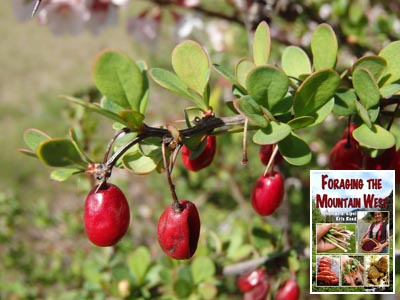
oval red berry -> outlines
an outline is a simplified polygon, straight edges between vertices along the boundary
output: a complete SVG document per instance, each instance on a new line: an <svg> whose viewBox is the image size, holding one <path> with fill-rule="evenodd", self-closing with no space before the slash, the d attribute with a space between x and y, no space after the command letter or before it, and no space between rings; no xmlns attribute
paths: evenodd
<svg viewBox="0 0 400 300"><path fill-rule="evenodd" d="M163 251L169 256L175 259L187 259L193 256L197 248L200 231L200 218L196 207L192 202L185 200L179 201L181 208L181 212L176 212L171 205L166 208L161 215L158 224L158 241Z"/></svg>
<svg viewBox="0 0 400 300"><path fill-rule="evenodd" d="M212 162L216 152L216 136L208 136L205 147L201 154L196 157L197 158L192 159L190 158L193 152L193 151L184 145L182 148L182 159L183 163L188 170L194 171L198 171L210 165Z"/></svg>
<svg viewBox="0 0 400 300"><path fill-rule="evenodd" d="M102 247L115 245L125 234L129 226L130 216L129 205L122 191L116 186L112 184L105 183L99 189L97 186L92 189L86 198L84 208L84 222L86 234L91 242L98 246Z"/></svg>

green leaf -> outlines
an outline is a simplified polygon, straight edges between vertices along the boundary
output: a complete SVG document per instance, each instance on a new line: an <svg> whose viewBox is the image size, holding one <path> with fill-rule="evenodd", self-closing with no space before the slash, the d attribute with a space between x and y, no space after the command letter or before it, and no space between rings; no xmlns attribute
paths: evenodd
<svg viewBox="0 0 400 300"><path fill-rule="evenodd" d="M355 102L356 110L358 114L365 124L369 127L373 126L372 125L371 119L367 110L359 101L355 100Z"/></svg>
<svg viewBox="0 0 400 300"><path fill-rule="evenodd" d="M275 122L276 121L273 121L269 123L269 124L266 128L262 128L256 131L256 132L253 136L253 141L254 143L262 145L267 144L274 144L284 139L290 134L292 130L290 126L288 124Z"/></svg>
<svg viewBox="0 0 400 300"><path fill-rule="evenodd" d="M246 86L250 95L261 105L268 109L272 113L274 113L274 109L279 103L286 95L288 90L289 84L289 79L282 71L275 67L269 66L262 66L254 69L250 72L247 78L246 82Z"/></svg>
<svg viewBox="0 0 400 300"><path fill-rule="evenodd" d="M311 125L315 122L315 118L310 116L302 116L293 119L288 122L288 123L293 131L310 126Z"/></svg>
<svg viewBox="0 0 400 300"><path fill-rule="evenodd" d="M350 89L347 89L343 90L338 90L335 94L335 105L333 109L334 113L341 116L347 116L352 115L356 113L356 106L355 101L357 101L357 96L354 90Z"/></svg>
<svg viewBox="0 0 400 300"><path fill-rule="evenodd" d="M212 300L217 299L218 291L217 287L216 286L213 282L209 281L208 282L204 282L199 285L198 290L198 291L202 298L200 299L208 300Z"/></svg>
<svg viewBox="0 0 400 300"><path fill-rule="evenodd" d="M317 125L323 122L328 116L332 111L334 107L335 102L334 98L331 98L331 99L316 111L313 115L314 119L315 119L312 125L313 126Z"/></svg>
<svg viewBox="0 0 400 300"><path fill-rule="evenodd" d="M235 72L237 80L240 86L241 86L246 88L246 81L247 77L250 72L254 67L255 66L253 62L250 60L246 58L242 58L244 59L239 60L235 67Z"/></svg>
<svg viewBox="0 0 400 300"><path fill-rule="evenodd" d="M141 72L143 81L143 92L142 97L140 101L140 107L139 112L143 114L145 114L146 111L149 98L149 82L147 72L148 74L148 68L145 62L143 61L138 61L136 63Z"/></svg>
<svg viewBox="0 0 400 300"><path fill-rule="evenodd" d="M327 24L320 24L314 31L312 35L311 42L311 49L313 56L313 62L315 70L319 70L327 68L334 68L336 64L338 47L336 36L332 28Z"/></svg>
<svg viewBox="0 0 400 300"><path fill-rule="evenodd" d="M310 115L311 116L320 108L332 99L340 82L340 78L337 72L330 69L321 70L310 75L303 82L298 89L294 97L293 104L293 108L296 116Z"/></svg>
<svg viewBox="0 0 400 300"><path fill-rule="evenodd" d="M353 65L352 69L352 73L354 73L357 69L362 68L368 70L371 74L377 83L381 77L386 68L387 63L385 59L379 56L373 55L369 55L371 56L365 56L356 61Z"/></svg>
<svg viewBox="0 0 400 300"><path fill-rule="evenodd" d="M144 85L141 71L138 67L135 62L131 60L128 56L120 52L109 50L105 50L98 55L93 66L93 79L100 92L112 101L125 108L140 111L141 109L141 102L144 92Z"/></svg>
<svg viewBox="0 0 400 300"><path fill-rule="evenodd" d="M88 163L88 164L93 162L86 154L80 144L77 137L76 132L73 128L70 128L69 131L69 135L72 143L74 144L75 148L86 163Z"/></svg>
<svg viewBox="0 0 400 300"><path fill-rule="evenodd" d="M198 256L197 258L196 256L190 266L191 270L191 274L193 279L193 283L197 285L198 284L202 282L206 281L212 278L216 272L216 268L214 263L209 257L203 256Z"/></svg>
<svg viewBox="0 0 400 300"><path fill-rule="evenodd" d="M394 84L389 84L384 86L380 89L380 93L383 98L389 98L394 95L399 93L400 91L400 84L396 83L392 83Z"/></svg>
<svg viewBox="0 0 400 300"><path fill-rule="evenodd" d="M387 61L387 66L386 70L382 76L379 85L381 86L390 84L396 81L400 80L400 41L396 41L389 44L384 48L380 51L379 56L383 57Z"/></svg>
<svg viewBox="0 0 400 300"><path fill-rule="evenodd" d="M225 78L236 86L236 88L241 89L239 90L243 93L245 93L245 91L244 87L240 85L235 76L235 75L226 68L218 64L213 64L213 66L217 72Z"/></svg>
<svg viewBox="0 0 400 300"><path fill-rule="evenodd" d="M59 168L61 169L57 169L51 172L50 177L53 181L54 180L61 182L65 181L75 174L78 174L84 172L84 169L70 168Z"/></svg>
<svg viewBox="0 0 400 300"><path fill-rule="evenodd" d="M138 285L142 285L144 283L144 279L149 268L151 264L151 258L149 250L145 247L143 246L139 246L135 251L128 256L128 261L127 259L128 266L130 270L135 277L137 281Z"/></svg>
<svg viewBox="0 0 400 300"><path fill-rule="evenodd" d="M374 124L370 127L365 124L363 124L356 128L353 132L353 137L363 146L375 149L388 149L394 146L396 141L394 135L379 125Z"/></svg>
<svg viewBox="0 0 400 300"><path fill-rule="evenodd" d="M81 99L69 96L62 96L62 99L64 99L74 103L82 106L105 117L122 124L126 127L129 127L129 124L123 119L121 117L114 113L106 109L101 107L98 105L85 101Z"/></svg>
<svg viewBox="0 0 400 300"><path fill-rule="evenodd" d="M268 61L270 53L271 42L270 31L268 24L264 21L258 25L254 34L253 49L253 57L255 65L259 66L260 65L264 65L268 63Z"/></svg>
<svg viewBox="0 0 400 300"><path fill-rule="evenodd" d="M172 67L177 75L187 86L195 91L202 96L206 87L207 86L210 74L210 63L208 55L201 45L193 41L184 41L174 48L172 55Z"/></svg>
<svg viewBox="0 0 400 300"><path fill-rule="evenodd" d="M146 138L146 139L140 142L139 147L140 152L145 156L153 157L161 155L161 147L160 138L156 137L149 137L151 138Z"/></svg>
<svg viewBox="0 0 400 300"><path fill-rule="evenodd" d="M204 110L207 110L207 107L204 101L200 95L190 91L186 83L175 74L169 71L162 69L158 68L154 68L150 70L150 74L155 82L161 86L183 97L188 98L192 101L198 106Z"/></svg>
<svg viewBox="0 0 400 300"><path fill-rule="evenodd" d="M150 173L155 170L162 159L161 155L159 156L144 156L138 151L136 152L130 152L123 156L122 161L123 164L126 169L131 171L139 175L144 175Z"/></svg>
<svg viewBox="0 0 400 300"><path fill-rule="evenodd" d="M311 63L309 58L305 51L300 48L296 46L288 46L283 52L281 62L282 68L289 77L299 78L303 75L307 74L307 75L311 73Z"/></svg>
<svg viewBox="0 0 400 300"><path fill-rule="evenodd" d="M367 70L363 68L358 68L353 72L352 77L353 85L362 105L368 110L369 109L375 107L379 105L380 95L379 89L377 84L374 78L371 73Z"/></svg>
<svg viewBox="0 0 400 300"><path fill-rule="evenodd" d="M268 121L264 116L259 104L250 96L244 96L243 98L234 100L234 105L236 109L248 118L252 122L256 125L262 127L267 127L269 122Z"/></svg>
<svg viewBox="0 0 400 300"><path fill-rule="evenodd" d="M133 130L139 131L142 127L143 125L144 115L138 112L139 111L129 110L124 110L119 112L119 116L129 125L128 127Z"/></svg>
<svg viewBox="0 0 400 300"><path fill-rule="evenodd" d="M284 158L287 162L293 165L300 166L309 163L312 157L311 151L307 143L294 133L292 133L285 138L286 139L281 140L278 144L279 151Z"/></svg>
<svg viewBox="0 0 400 300"><path fill-rule="evenodd" d="M76 149L73 143L68 139L53 139L42 142L38 147L37 154L40 160L45 164L54 167L62 167L80 165L86 167L86 163L82 159L79 153Z"/></svg>
<svg viewBox="0 0 400 300"><path fill-rule="evenodd" d="M181 278L176 281L175 281L173 285L173 289L176 295L179 299L188 299L188 298L192 292L192 286L188 280Z"/></svg>
<svg viewBox="0 0 400 300"><path fill-rule="evenodd" d="M24 141L29 148L30 149L36 153L37 149L41 143L47 140L48 140L52 138L45 133L37 129L33 128L30 128L24 131L23 137Z"/></svg>

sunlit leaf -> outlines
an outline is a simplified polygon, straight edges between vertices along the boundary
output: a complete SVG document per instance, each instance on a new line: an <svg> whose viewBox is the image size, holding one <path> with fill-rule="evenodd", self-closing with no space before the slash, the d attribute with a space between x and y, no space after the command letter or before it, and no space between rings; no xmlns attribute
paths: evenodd
<svg viewBox="0 0 400 300"><path fill-rule="evenodd" d="M78 174L84 172L84 169L70 168L58 168L60 169L53 170L50 174L50 178L53 180L61 182L65 181L75 174Z"/></svg>
<svg viewBox="0 0 400 300"><path fill-rule="evenodd" d="M256 131L256 132L253 136L253 141L254 143L262 145L267 144L274 144L280 141L285 138L290 134L292 130L290 126L288 124L275 122L276 121L271 121L266 128L262 128Z"/></svg>
<svg viewBox="0 0 400 300"><path fill-rule="evenodd" d="M336 71L329 69L324 69L326 70L321 70L312 74L305 80L303 82L298 89L294 97L293 104L293 108L296 116L310 115L311 116L320 108L333 98L335 94L336 90L339 85L340 79L339 75Z"/></svg>
<svg viewBox="0 0 400 300"><path fill-rule="evenodd" d="M353 65L352 69L352 73L354 73L356 69L362 68L368 70L371 74L377 83L381 76L385 70L387 65L386 60L382 57L374 55L369 55L371 56L365 56L356 61Z"/></svg>
<svg viewBox="0 0 400 300"><path fill-rule="evenodd" d="M379 83L380 86L389 84L394 82L400 80L400 67L399 69L400 61L400 41L396 41L391 43L384 48L380 51L379 56L383 57L387 61L387 66L386 70L383 74Z"/></svg>
<svg viewBox="0 0 400 300"><path fill-rule="evenodd" d="M155 170L162 159L162 155L151 157L153 156L145 156L143 155L139 152L131 152L123 156L122 161L123 164L126 169L133 172L134 173L140 175L144 175L150 173Z"/></svg>
<svg viewBox="0 0 400 300"><path fill-rule="evenodd" d="M368 127L371 127L372 124L371 119L367 110L360 102L356 100L355 102L356 110L359 116Z"/></svg>
<svg viewBox="0 0 400 300"><path fill-rule="evenodd" d="M197 256L199 257L195 257L191 264L190 269L191 267L191 273L193 281L194 284L198 284L202 282L206 281L212 278L216 272L216 268L214 263L209 257L203 256Z"/></svg>
<svg viewBox="0 0 400 300"><path fill-rule="evenodd" d="M195 91L202 96L206 87L207 86L210 74L210 63L208 55L201 45L193 41L184 41L174 48L172 55L172 67L177 75L187 86Z"/></svg>
<svg viewBox="0 0 400 300"><path fill-rule="evenodd" d="M400 93L400 84L398 83L392 83L394 84L389 84L384 86L380 89L380 93L383 98L389 98L394 95Z"/></svg>
<svg viewBox="0 0 400 300"><path fill-rule="evenodd" d="M253 62L250 60L246 58L242 58L244 59L239 60L235 68L235 72L238 83L242 86L246 88L246 80L249 73L254 67L255 66Z"/></svg>
<svg viewBox="0 0 400 300"><path fill-rule="evenodd" d="M331 27L327 24L320 24L314 31L312 35L311 42L311 49L313 56L313 63L315 70L319 70L327 68L334 68L336 64L337 58L338 45L335 33Z"/></svg>
<svg viewBox="0 0 400 300"><path fill-rule="evenodd" d="M288 46L283 52L281 62L282 68L289 77L300 78L301 75L310 74L311 72L311 63L309 58L305 51L300 48L296 46Z"/></svg>
<svg viewBox="0 0 400 300"><path fill-rule="evenodd" d="M134 61L133 61L126 55L121 52L110 50L105 50L98 55L93 66L93 79L99 91L110 100L127 109L135 110L139 112L141 109L141 100L143 99L144 87L142 73Z"/></svg>
<svg viewBox="0 0 400 300"><path fill-rule="evenodd" d="M128 256L127 263L130 270L135 277L137 281L137 282L140 286L144 281L145 276L150 266L151 262L151 256L149 251L146 247L142 246L139 246L135 251Z"/></svg>
<svg viewBox="0 0 400 300"><path fill-rule="evenodd" d="M264 65L268 63L268 61L270 53L271 42L270 31L268 24L264 21L260 23L259 24L256 29L254 34L253 49L253 57L255 65Z"/></svg>
<svg viewBox="0 0 400 300"><path fill-rule="evenodd" d="M357 96L354 90L350 89L345 89L347 90L338 90L335 94L335 105L333 109L334 113L338 115L345 116L351 115L356 113L356 106L355 101L357 101Z"/></svg>
<svg viewBox="0 0 400 300"><path fill-rule="evenodd" d="M363 146L375 149L388 149L394 146L396 142L393 134L377 124L374 124L370 127L365 124L363 124L356 128L353 132L353 137Z"/></svg>
<svg viewBox="0 0 400 300"><path fill-rule="evenodd" d="M371 73L367 70L363 68L358 68L353 72L352 77L353 85L362 105L368 110L369 109L375 107L379 104L380 94L378 86L374 78Z"/></svg>

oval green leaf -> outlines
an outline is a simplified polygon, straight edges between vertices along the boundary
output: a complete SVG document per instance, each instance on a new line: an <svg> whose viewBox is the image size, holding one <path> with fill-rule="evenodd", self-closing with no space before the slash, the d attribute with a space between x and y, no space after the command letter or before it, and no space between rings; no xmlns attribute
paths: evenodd
<svg viewBox="0 0 400 300"><path fill-rule="evenodd" d="M144 175L150 173L155 170L162 159L162 155L156 156L144 156L138 151L136 152L130 152L123 156L122 161L123 166L128 170L131 171L136 174L140 175Z"/></svg>
<svg viewBox="0 0 400 300"><path fill-rule="evenodd" d="M296 46L288 46L283 52L281 62L282 68L289 77L293 77L299 79L302 75L307 74L307 75L311 73L311 63L309 58L305 51L300 48Z"/></svg>
<svg viewBox="0 0 400 300"><path fill-rule="evenodd" d="M288 124L275 122L276 121L271 121L266 128L264 128L257 130L255 134L253 136L253 142L257 144L263 145L264 144L274 144L284 139L290 134L292 130L290 126Z"/></svg>
<svg viewBox="0 0 400 300"><path fill-rule="evenodd" d="M112 101L125 108L140 111L141 107L141 101L144 93L143 89L144 89L142 74L136 63L123 53L111 50L107 50L100 53L96 58L93 68L93 79L97 88L101 91L100 92Z"/></svg>
<svg viewBox="0 0 400 300"><path fill-rule="evenodd" d="M375 107L379 105L380 95L379 89L377 84L373 76L367 69L361 68L357 68L352 75L352 79L353 85L362 105L368 110L369 109Z"/></svg>
<svg viewBox="0 0 400 300"><path fill-rule="evenodd" d="M201 45L193 41L184 41L174 48L172 55L172 67L179 78L190 88L202 96L206 87L207 86L210 74L210 63L208 55Z"/></svg>
<svg viewBox="0 0 400 300"><path fill-rule="evenodd" d="M335 104L333 110L334 113L341 116L348 116L356 113L356 108L355 101L357 101L357 96L354 90L350 90L346 89L347 90L338 90L335 94L334 98L335 100Z"/></svg>
<svg viewBox="0 0 400 300"><path fill-rule="evenodd" d="M369 55L371 56L366 56L361 58L355 62L352 68L352 73L354 73L356 69L362 68L368 70L376 81L377 82L381 77L386 68L387 64L385 59L382 57L374 55Z"/></svg>
<svg viewBox="0 0 400 300"><path fill-rule="evenodd" d="M353 137L363 146L375 149L388 149L394 146L396 142L393 134L382 127L380 125L374 124L369 128L366 124L362 124L362 125L356 128L353 132Z"/></svg>
<svg viewBox="0 0 400 300"><path fill-rule="evenodd" d="M248 96L245 96L240 99L235 99L233 102L236 109L244 115L252 122L256 125L262 127L267 127L269 122L268 121L264 116L259 104L250 96L246 95Z"/></svg>
<svg viewBox="0 0 400 300"><path fill-rule="evenodd" d="M257 26L254 36L253 47L253 57L255 65L259 66L260 65L264 65L268 63L268 61L270 53L271 42L270 31L268 24L264 21Z"/></svg>
<svg viewBox="0 0 400 300"><path fill-rule="evenodd" d="M76 174L83 173L84 171L83 169L71 168L62 168L55 170L50 173L50 178L53 180L60 182L66 181L68 179L72 176Z"/></svg>
<svg viewBox="0 0 400 300"><path fill-rule="evenodd" d="M86 167L86 163L82 159L79 153L76 149L73 143L68 139L63 139L53 139L42 142L39 146L37 152L38 158L45 164L49 166L56 167L60 167L73 166L80 165Z"/></svg>
<svg viewBox="0 0 400 300"><path fill-rule="evenodd" d="M389 98L394 95L399 93L400 91L400 84L398 83L392 83L394 84L389 84L384 86L380 89L380 93L383 98Z"/></svg>
<svg viewBox="0 0 400 300"><path fill-rule="evenodd" d="M312 35L311 44L311 49L313 56L313 62L315 70L319 70L327 68L334 68L336 64L337 58L338 45L335 33L332 28L332 27L327 24L320 24L314 31Z"/></svg>
<svg viewBox="0 0 400 300"><path fill-rule="evenodd" d="M144 119L144 115L138 112L139 111L129 110L124 110L119 112L119 116L124 120L130 129L134 131L138 131L142 128Z"/></svg>
<svg viewBox="0 0 400 300"><path fill-rule="evenodd" d="M28 147L30 149L36 153L37 149L41 143L47 140L51 139L52 138L45 133L37 129L33 128L30 128L24 131L23 138L25 143Z"/></svg>
<svg viewBox="0 0 400 300"><path fill-rule="evenodd" d="M301 84L296 93L294 97L293 103L293 107L296 117L306 115L312 115L320 108L332 99L340 82L340 78L338 73L330 68L325 70L321 70L312 74Z"/></svg>
<svg viewBox="0 0 400 300"><path fill-rule="evenodd" d="M128 264L129 269L135 277L138 285L141 285L144 281L145 276L150 266L151 262L151 256L149 251L146 247L142 246L140 246L132 253L128 256L127 264Z"/></svg>
<svg viewBox="0 0 400 300"><path fill-rule="evenodd" d="M391 43L384 48L380 51L379 56L383 57L387 61L387 66L386 70L382 76L379 85L381 86L389 84L394 82L400 80L400 41L396 41Z"/></svg>
<svg viewBox="0 0 400 300"><path fill-rule="evenodd" d="M356 110L359 116L368 127L371 127L372 125L371 119L368 112L359 101L355 100L355 104Z"/></svg>
<svg viewBox="0 0 400 300"><path fill-rule="evenodd" d="M248 92L253 98L258 103L266 108L274 114L274 109L279 103L286 95L289 87L289 79L282 71L275 67L269 66L260 66L262 67L257 67L250 72L248 76L246 81L246 85Z"/></svg>
<svg viewBox="0 0 400 300"><path fill-rule="evenodd" d="M253 62L250 60L246 58L242 58L244 59L239 60L235 68L235 72L238 83L242 86L246 88L246 81L247 77L250 72L254 67L255 66Z"/></svg>
<svg viewBox="0 0 400 300"><path fill-rule="evenodd" d="M285 138L286 139L281 140L278 144L279 151L284 158L287 162L293 165L300 166L309 163L312 157L311 151L307 143L294 133L292 133Z"/></svg>
<svg viewBox="0 0 400 300"><path fill-rule="evenodd" d="M197 285L198 284L202 282L204 282L212 278L216 272L216 268L214 262L209 258L205 256L199 256L194 259L190 266L193 283Z"/></svg>
<svg viewBox="0 0 400 300"><path fill-rule="evenodd" d="M303 116L292 119L287 123L289 124L293 131L310 126L311 125L315 122L315 118L310 116Z"/></svg>

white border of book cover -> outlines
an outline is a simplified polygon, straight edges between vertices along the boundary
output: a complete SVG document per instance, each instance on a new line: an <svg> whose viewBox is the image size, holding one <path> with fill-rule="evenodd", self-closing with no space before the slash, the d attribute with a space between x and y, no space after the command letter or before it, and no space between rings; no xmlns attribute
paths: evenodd
<svg viewBox="0 0 400 300"><path fill-rule="evenodd" d="M311 226L310 235L310 294L395 294L395 259L394 255L395 185L395 170L361 170L357 171L337 170L310 170L310 222Z"/></svg>

